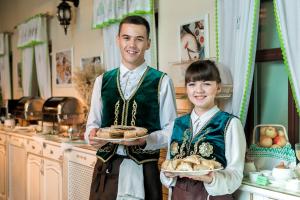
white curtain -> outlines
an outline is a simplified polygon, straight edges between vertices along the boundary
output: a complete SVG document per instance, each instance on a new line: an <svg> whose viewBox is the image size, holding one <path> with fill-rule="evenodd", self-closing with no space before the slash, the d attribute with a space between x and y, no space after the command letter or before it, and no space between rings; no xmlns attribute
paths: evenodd
<svg viewBox="0 0 300 200"><path fill-rule="evenodd" d="M109 26L104 28L103 27L103 32L104 48L105 50L103 54L104 56L104 61L106 69L107 70L109 70L118 67L120 64L120 53L116 43L116 37L118 33L118 24L113 24Z"/></svg>
<svg viewBox="0 0 300 200"><path fill-rule="evenodd" d="M151 46L150 50L146 51L145 57L146 63L152 66L156 66L156 42L155 33L156 33L154 21L153 0L94 0L93 19L93 28L103 28L104 52L104 64L107 70L119 67L120 63L120 54L119 49L116 43L116 38L118 34L118 28L120 20L129 15L141 15L149 22L151 29L150 36L151 42Z"/></svg>
<svg viewBox="0 0 300 200"><path fill-rule="evenodd" d="M11 74L10 70L9 51L9 35L7 34L1 33L0 36L0 74L1 84L2 98L6 100L12 98L11 87Z"/></svg>
<svg viewBox="0 0 300 200"><path fill-rule="evenodd" d="M33 73L32 75L33 67L33 63L34 59L33 48L26 48L22 50L22 77L23 95L26 96L32 96L33 93L32 88L32 81Z"/></svg>
<svg viewBox="0 0 300 200"><path fill-rule="evenodd" d="M50 76L51 78L49 55L48 51L47 32L47 17L40 14L35 16L18 26L19 33L18 42L18 48L22 49L22 71L23 93L24 96L31 96L36 94L38 92L34 91L36 85L32 85L33 72L33 68L34 62L36 67L38 86L40 92L40 96L45 99L51 97L51 83Z"/></svg>
<svg viewBox="0 0 300 200"><path fill-rule="evenodd" d="M230 103L226 105L225 110L235 115L239 116L243 124L245 124L250 96L254 69L257 38L258 20L260 1L256 0L240 1L242 0L216 0L217 30L217 58L221 65L229 69L231 73L233 81L233 95Z"/></svg>
<svg viewBox="0 0 300 200"><path fill-rule="evenodd" d="M35 48L35 56L36 70L38 75L37 77L40 94L41 97L45 99L51 97L51 88L50 71L50 66L48 48L48 43L42 43L44 44L36 45Z"/></svg>
<svg viewBox="0 0 300 200"><path fill-rule="evenodd" d="M300 115L300 69L299 65L300 61L300 52L299 54L300 40L299 36L300 34L300 0L274 0L275 15L277 27L277 30L279 34L280 44L283 55L284 63L287 70L290 83L298 114Z"/></svg>

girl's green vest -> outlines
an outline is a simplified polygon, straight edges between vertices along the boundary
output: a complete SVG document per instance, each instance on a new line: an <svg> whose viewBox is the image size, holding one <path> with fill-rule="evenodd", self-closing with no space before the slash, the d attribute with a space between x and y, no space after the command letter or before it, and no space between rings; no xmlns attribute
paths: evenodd
<svg viewBox="0 0 300 200"><path fill-rule="evenodd" d="M225 140L227 128L231 120L234 116L226 112L219 111L208 121L198 133L197 132L193 138L193 133L190 114L180 117L175 120L170 146L170 158L183 158L187 156L195 154L200 156L206 159L213 159L221 163L224 168L226 167L227 163L225 155Z"/></svg>
<svg viewBox="0 0 300 200"><path fill-rule="evenodd" d="M148 67L142 77L137 88L130 97L126 101L121 90L119 78L120 75L119 68L104 73L102 83L101 95L103 104L102 117L102 122L101 127L108 127L112 125L129 125L147 128L148 133L161 129L159 113L159 90L161 81L164 75L165 74L152 68ZM155 161L159 159L159 150L144 150L139 146L124 146L129 157L139 164L146 162ZM116 152L118 144L108 143L97 150L97 154L98 158L105 162L109 160Z"/></svg>

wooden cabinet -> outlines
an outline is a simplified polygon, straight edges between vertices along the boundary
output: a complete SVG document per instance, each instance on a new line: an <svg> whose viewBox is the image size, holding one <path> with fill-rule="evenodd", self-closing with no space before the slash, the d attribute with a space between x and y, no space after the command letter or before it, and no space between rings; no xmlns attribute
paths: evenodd
<svg viewBox="0 0 300 200"><path fill-rule="evenodd" d="M43 160L41 156L36 155L32 154L28 154L27 163L27 185L26 183L27 191L27 200L41 200L42 195L41 193L43 186Z"/></svg>
<svg viewBox="0 0 300 200"><path fill-rule="evenodd" d="M43 200L61 200L63 199L62 186L63 180L62 182L63 177L62 168L62 163L57 161L45 158L44 159L44 174L43 181L44 185L43 192Z"/></svg>
<svg viewBox="0 0 300 200"><path fill-rule="evenodd" d="M55 145L44 142L40 143L36 141L32 140L27 140L26 146L26 150L28 154L27 161L27 200L63 200L62 189L63 178L62 167L62 158L63 153L60 148L59 144Z"/></svg>
<svg viewBox="0 0 300 200"><path fill-rule="evenodd" d="M89 198L91 182L94 168L96 161L95 151L91 151L77 148L64 153L64 166L66 166L64 169L64 174L68 177L64 183L64 188L66 188L67 193L65 199L80 200Z"/></svg>
<svg viewBox="0 0 300 200"><path fill-rule="evenodd" d="M1 144L0 145L0 200L6 200L7 198L7 170L6 163L7 165L6 158L6 146Z"/></svg>
<svg viewBox="0 0 300 200"><path fill-rule="evenodd" d="M26 199L26 165L27 157L25 149L25 139L14 136L10 136L8 144L8 173L9 193L8 195L10 200L21 200Z"/></svg>

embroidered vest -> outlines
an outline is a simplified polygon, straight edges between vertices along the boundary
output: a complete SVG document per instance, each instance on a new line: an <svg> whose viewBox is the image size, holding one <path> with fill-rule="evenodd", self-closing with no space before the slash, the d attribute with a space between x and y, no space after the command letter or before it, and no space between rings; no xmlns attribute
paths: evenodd
<svg viewBox="0 0 300 200"><path fill-rule="evenodd" d="M100 127L108 127L112 125L129 125L143 127L148 129L148 133L161 129L159 117L159 95L158 91L162 79L164 75L163 73L152 68L148 67L142 77L136 89L130 97L126 101L122 92L119 79L119 68L106 72L103 76L101 93L103 105L102 123ZM159 150L144 150L137 146L124 146L129 157L139 164L146 162L155 161L159 159ZM115 153L118 147L118 144L108 143L96 151L98 158L105 162L109 160Z"/></svg>
<svg viewBox="0 0 300 200"><path fill-rule="evenodd" d="M193 136L192 126L190 116L190 114L180 117L175 120L170 146L170 158L182 158L191 155L196 154L206 159L214 159L222 164L224 168L227 166L227 163L225 155L225 134L229 123L234 116L226 112L219 111L206 123L200 131Z"/></svg>

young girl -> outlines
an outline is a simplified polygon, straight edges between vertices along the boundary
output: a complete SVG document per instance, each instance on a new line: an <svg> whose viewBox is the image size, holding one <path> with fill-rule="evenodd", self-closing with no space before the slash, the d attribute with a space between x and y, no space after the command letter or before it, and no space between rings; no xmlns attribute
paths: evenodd
<svg viewBox="0 0 300 200"><path fill-rule="evenodd" d="M197 61L191 64L186 71L185 80L187 95L190 101L193 103L194 107L191 113L183 116L176 119L173 126L173 131L169 143L167 159L183 158L195 154L207 159L213 159L221 163L224 169L208 173L210 174L199 176L175 176L171 173L165 173L161 172L161 180L164 185L169 188L169 196L173 200L180 200L233 199L232 193L238 189L242 181L246 143L242 124L238 118L226 112L221 111L215 103L216 96L221 90L220 86L221 80L219 72L214 62L206 60L204 61Z"/></svg>

